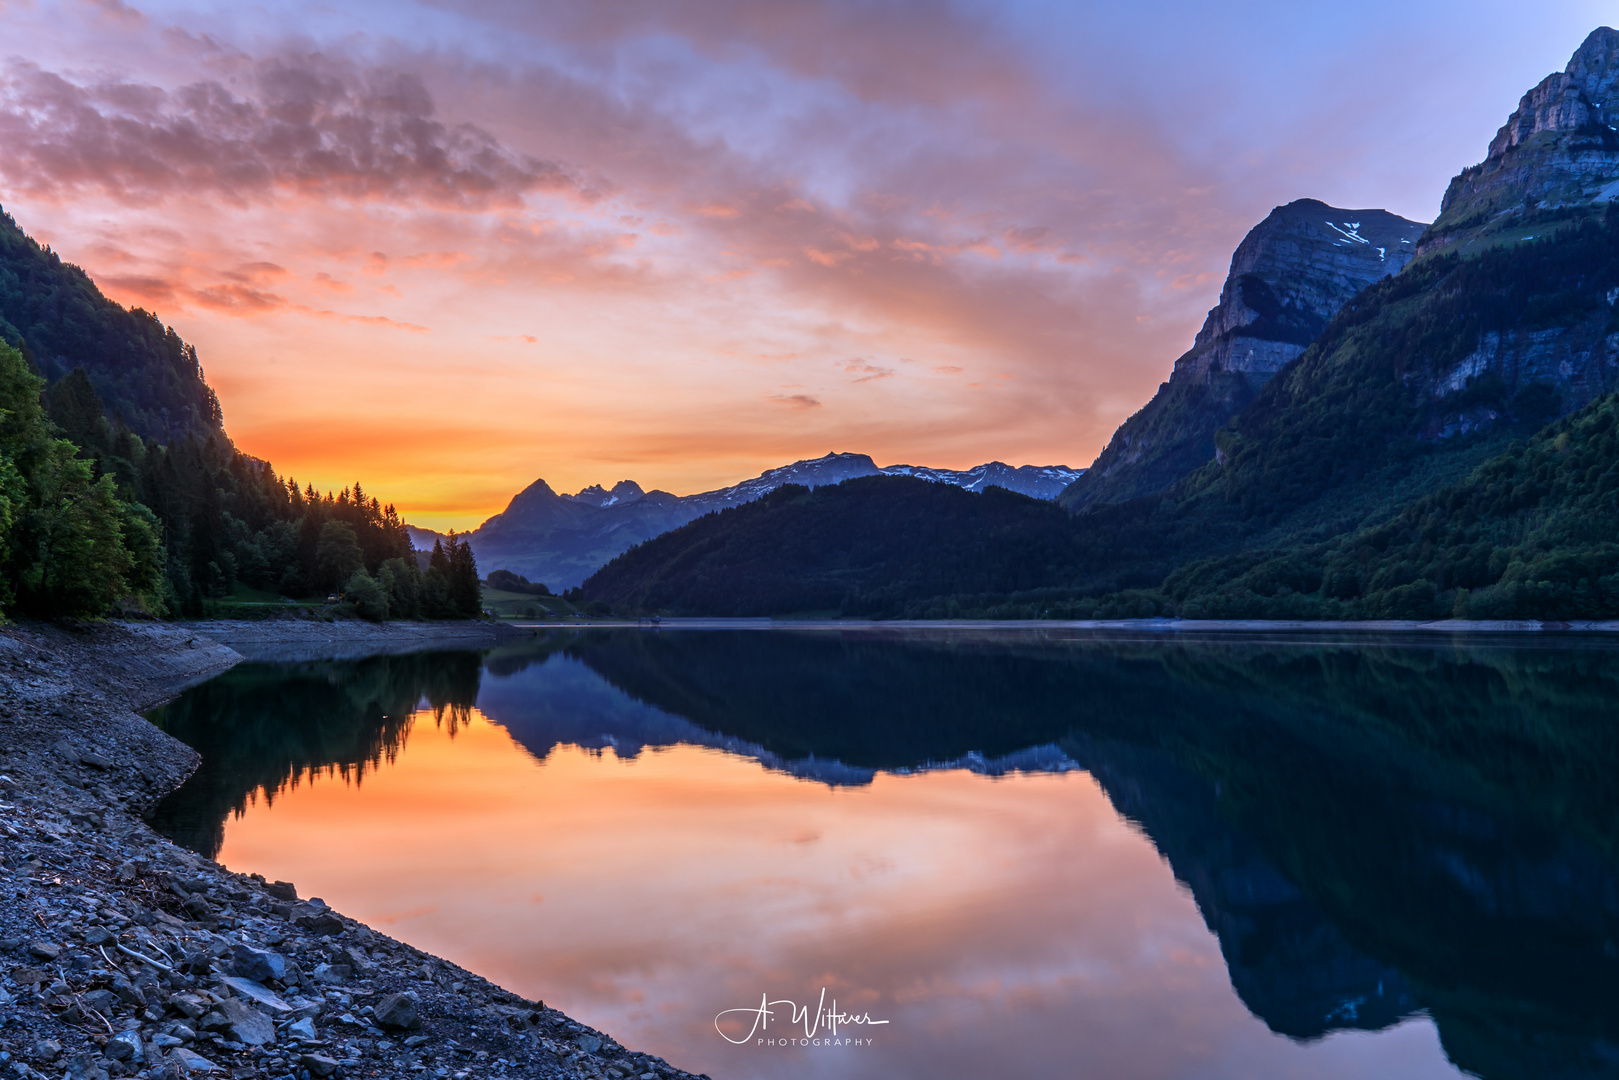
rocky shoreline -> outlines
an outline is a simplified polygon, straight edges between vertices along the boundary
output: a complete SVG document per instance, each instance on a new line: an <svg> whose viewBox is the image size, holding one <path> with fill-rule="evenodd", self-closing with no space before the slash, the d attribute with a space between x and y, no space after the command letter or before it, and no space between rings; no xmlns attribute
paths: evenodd
<svg viewBox="0 0 1619 1080"><path fill-rule="evenodd" d="M229 871L153 833L141 816L196 769L198 755L136 714L244 659L291 659L489 645L512 630L487 624L419 626L284 623L0 627L0 1078L246 1078L418 1077L442 1080L493 1077L667 1080L692 1076L456 966L371 930L283 883Z"/></svg>

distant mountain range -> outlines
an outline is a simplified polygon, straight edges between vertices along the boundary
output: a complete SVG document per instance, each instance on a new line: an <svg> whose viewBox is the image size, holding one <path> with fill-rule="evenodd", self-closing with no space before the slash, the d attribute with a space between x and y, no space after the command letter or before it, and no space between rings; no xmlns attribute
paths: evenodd
<svg viewBox="0 0 1619 1080"><path fill-rule="evenodd" d="M950 499L947 489L907 488L904 478L870 477L818 492L789 489L668 533L616 559L584 583L584 596L628 612L757 615L829 610L861 616L1130 617L1340 619L1604 619L1619 610L1619 209L1619 32L1603 26L1588 36L1566 67L1527 93L1477 164L1454 178L1430 227L1374 210L1342 210L1308 199L1277 208L1238 248L1219 304L1156 397L1122 426L1102 456L1057 501L1072 517L1015 496Z"/></svg>
<svg viewBox="0 0 1619 1080"><path fill-rule="evenodd" d="M1042 500L1054 499L1085 471L1064 466L1012 466L996 461L959 471L908 465L878 467L869 455L836 452L769 470L759 476L722 489L685 496L658 490L647 491L634 481L622 480L609 489L595 484L573 494L557 493L541 478L514 497L506 508L467 535L482 572L507 569L558 590L572 588L613 558L636 545L713 512L749 503L787 484L813 489L867 476L904 476L978 492L994 486ZM429 548L442 534L410 525L411 537L419 548Z"/></svg>

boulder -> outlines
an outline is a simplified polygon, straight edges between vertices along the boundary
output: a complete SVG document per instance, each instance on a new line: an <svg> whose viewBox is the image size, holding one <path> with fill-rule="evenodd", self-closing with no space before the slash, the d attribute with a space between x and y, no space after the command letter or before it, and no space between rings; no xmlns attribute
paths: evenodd
<svg viewBox="0 0 1619 1080"><path fill-rule="evenodd" d="M420 1019L418 1013L418 1003L414 994L402 993L388 994L375 1008L373 1015L377 1024L385 1029L394 1030L413 1030L420 1027Z"/></svg>
<svg viewBox="0 0 1619 1080"><path fill-rule="evenodd" d="M230 998L220 1003L219 1010L227 1022L226 1029L234 1040L250 1046L262 1046L275 1042L275 1025L266 1015L239 998Z"/></svg>
<svg viewBox="0 0 1619 1080"><path fill-rule="evenodd" d="M236 975L260 983L272 980L283 981L286 977L289 965L284 957L277 953L259 949L243 944L237 944L231 955L231 971Z"/></svg>

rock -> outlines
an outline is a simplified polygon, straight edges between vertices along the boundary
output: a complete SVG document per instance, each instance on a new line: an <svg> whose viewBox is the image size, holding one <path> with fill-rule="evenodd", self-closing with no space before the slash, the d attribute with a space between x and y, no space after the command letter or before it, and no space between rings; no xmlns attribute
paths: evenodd
<svg viewBox="0 0 1619 1080"><path fill-rule="evenodd" d="M80 755L80 761L84 764L99 770L106 770L112 767L112 761L98 753L88 752Z"/></svg>
<svg viewBox="0 0 1619 1080"><path fill-rule="evenodd" d="M63 761L70 765L76 765L80 763L81 758L79 753L75 747L65 739L57 741L52 748L53 752Z"/></svg>
<svg viewBox="0 0 1619 1080"><path fill-rule="evenodd" d="M82 995L80 999L84 1006L106 1016L117 1008L120 1000L116 994L106 989L99 989Z"/></svg>
<svg viewBox="0 0 1619 1080"><path fill-rule="evenodd" d="M289 966L285 958L278 953L257 949L244 944L237 944L231 955L231 969L235 975L260 983L272 980L281 981L285 979Z"/></svg>
<svg viewBox="0 0 1619 1080"><path fill-rule="evenodd" d="M325 1077L333 1075L337 1070L339 1063L334 1059L318 1054L305 1054L300 1057L300 1064L309 1071L311 1075L318 1077Z"/></svg>
<svg viewBox="0 0 1619 1080"><path fill-rule="evenodd" d="M294 1007L263 985L254 981L237 976L226 976L220 982L236 993L278 1013L290 1013Z"/></svg>
<svg viewBox="0 0 1619 1080"><path fill-rule="evenodd" d="M323 963L317 966L312 976L315 982L323 985L334 986L346 985L349 981L352 974L351 968L347 965L331 965Z"/></svg>
<svg viewBox="0 0 1619 1080"><path fill-rule="evenodd" d="M69 1080L108 1080L108 1072L91 1053L80 1053L70 1060L64 1075Z"/></svg>
<svg viewBox="0 0 1619 1080"><path fill-rule="evenodd" d="M591 1034L582 1034L576 1040L576 1046L581 1050L587 1053L596 1053L601 1047L602 1043L600 1038Z"/></svg>
<svg viewBox="0 0 1619 1080"><path fill-rule="evenodd" d="M62 1054L62 1045L54 1039L45 1039L37 1042L31 1047L30 1057L37 1062L47 1063L55 1061Z"/></svg>
<svg viewBox="0 0 1619 1080"><path fill-rule="evenodd" d="M375 1008L373 1016L377 1024L385 1029L394 1030L413 1030L420 1027L420 1020L418 1014L418 1002L413 994L392 993L386 996Z"/></svg>
<svg viewBox="0 0 1619 1080"><path fill-rule="evenodd" d="M183 1044L183 1040L175 1035L159 1033L161 1034L154 1035L150 1041L152 1046L156 1047L160 1051L167 1050Z"/></svg>
<svg viewBox="0 0 1619 1080"><path fill-rule="evenodd" d="M315 1041L319 1037L312 1020L306 1017L298 1020L286 1029L287 1034L300 1040L309 1041Z"/></svg>
<svg viewBox="0 0 1619 1080"><path fill-rule="evenodd" d="M348 946L343 951L343 955L347 957L354 972L362 976L369 975L376 966L362 950L354 946Z"/></svg>
<svg viewBox="0 0 1619 1080"><path fill-rule="evenodd" d="M91 927L85 934L84 940L87 945L94 947L109 944L115 940L115 936L104 927Z"/></svg>
<svg viewBox="0 0 1619 1080"><path fill-rule="evenodd" d="M27 967L20 967L10 972L10 977L20 985L29 986L49 982L53 976L51 972L43 969Z"/></svg>
<svg viewBox="0 0 1619 1080"><path fill-rule="evenodd" d="M341 934L345 928L342 920L333 914L324 905L302 904L296 907L291 914L294 924L303 929L325 936Z"/></svg>
<svg viewBox="0 0 1619 1080"><path fill-rule="evenodd" d="M238 998L230 998L220 1003L219 1010L226 1021L226 1031L237 1041L250 1046L262 1046L275 1042L275 1030L273 1022L263 1013Z"/></svg>
<svg viewBox="0 0 1619 1080"><path fill-rule="evenodd" d="M294 884L287 882L278 881L264 886L264 891L269 895L279 900L296 902L298 898Z"/></svg>
<svg viewBox="0 0 1619 1080"><path fill-rule="evenodd" d="M145 1058L139 1031L123 1031L113 1036L108 1040L104 1052L107 1058L120 1062L142 1062Z"/></svg>
<svg viewBox="0 0 1619 1080"><path fill-rule="evenodd" d="M170 1002L170 1006L189 1019L194 1019L208 1012L208 1004L194 994L181 994L173 997Z"/></svg>
<svg viewBox="0 0 1619 1080"><path fill-rule="evenodd" d="M27 950L29 954L37 959L51 961L57 960L61 953L61 948L56 944L47 940L33 940L28 943Z"/></svg>
<svg viewBox="0 0 1619 1080"><path fill-rule="evenodd" d="M184 1073L197 1072L202 1072L206 1073L223 1071L218 1065L196 1053L183 1047L172 1049L167 1060Z"/></svg>

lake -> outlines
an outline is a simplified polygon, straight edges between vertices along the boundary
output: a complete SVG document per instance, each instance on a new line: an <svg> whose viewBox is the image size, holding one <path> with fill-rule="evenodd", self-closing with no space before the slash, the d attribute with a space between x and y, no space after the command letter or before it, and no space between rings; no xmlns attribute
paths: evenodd
<svg viewBox="0 0 1619 1080"><path fill-rule="evenodd" d="M788 1077L1384 1078L1612 1076L1619 1072L1619 651L1605 638L1122 633L940 629L564 630L492 651L239 667L186 693L151 718L203 754L201 770L157 809L160 830L233 869L291 881L351 916L715 1080ZM761 1022L764 1001L837 1009L843 1021L807 1032L781 1003Z"/></svg>

